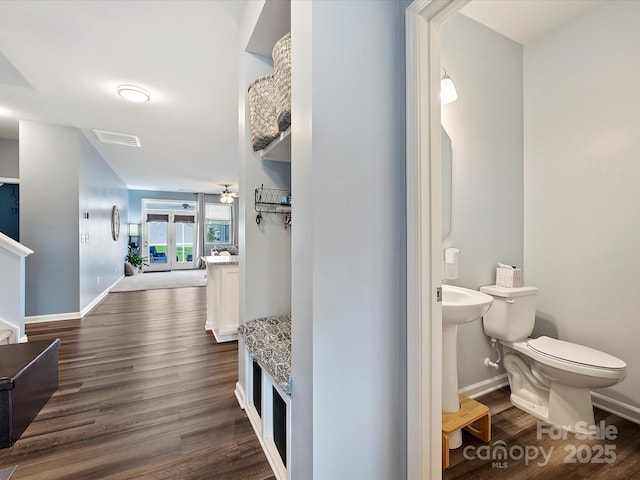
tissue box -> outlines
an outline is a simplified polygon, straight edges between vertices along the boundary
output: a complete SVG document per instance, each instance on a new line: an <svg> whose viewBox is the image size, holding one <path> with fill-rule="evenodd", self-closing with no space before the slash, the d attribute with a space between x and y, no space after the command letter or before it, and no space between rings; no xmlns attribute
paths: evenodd
<svg viewBox="0 0 640 480"><path fill-rule="evenodd" d="M496 268L496 285L499 286L512 288L519 287L523 287L523 272L521 269L503 268Z"/></svg>

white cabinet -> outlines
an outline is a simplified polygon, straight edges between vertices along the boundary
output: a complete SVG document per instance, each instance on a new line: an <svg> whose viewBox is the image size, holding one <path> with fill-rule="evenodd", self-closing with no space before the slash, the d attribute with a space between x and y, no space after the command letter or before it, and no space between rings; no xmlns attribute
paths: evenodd
<svg viewBox="0 0 640 480"><path fill-rule="evenodd" d="M211 256L203 258L207 265L207 316L205 330L212 331L217 343L237 340L238 336L237 332L239 321L239 269L237 256Z"/></svg>

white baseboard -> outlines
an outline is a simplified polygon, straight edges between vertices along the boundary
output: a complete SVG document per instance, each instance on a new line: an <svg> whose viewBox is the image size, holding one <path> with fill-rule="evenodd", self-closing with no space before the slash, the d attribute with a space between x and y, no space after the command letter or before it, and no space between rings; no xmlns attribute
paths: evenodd
<svg viewBox="0 0 640 480"><path fill-rule="evenodd" d="M239 381L238 383L237 381L235 388L234 393L238 401L239 405L241 409L245 409L245 393L243 388Z"/></svg>
<svg viewBox="0 0 640 480"><path fill-rule="evenodd" d="M117 283L124 278L125 275L123 274L119 276L117 280L110 285L106 290L107 294L112 288L114 288ZM140 273L142 273L141 271ZM104 292L103 293L104 295Z"/></svg>
<svg viewBox="0 0 640 480"><path fill-rule="evenodd" d="M20 340L19 338L18 343L24 343L28 342L28 338L26 334L24 336L20 337Z"/></svg>
<svg viewBox="0 0 640 480"><path fill-rule="evenodd" d="M105 298L118 281L124 277L120 276L116 281L102 292L84 308L79 312L71 312L54 314L30 316L25 317L25 323L38 323L69 320L76 319L80 319L87 315L91 310Z"/></svg>
<svg viewBox="0 0 640 480"><path fill-rule="evenodd" d="M114 282L101 293L91 302L87 306L81 310L81 317L84 317L107 296L110 291L125 275L122 275Z"/></svg>
<svg viewBox="0 0 640 480"><path fill-rule="evenodd" d="M81 318L81 312L68 312L66 313L51 314L45 315L41 315L31 316L25 317L25 324L30 323L40 323L47 322L68 320L77 319Z"/></svg>
<svg viewBox="0 0 640 480"><path fill-rule="evenodd" d="M640 425L640 408L635 407L595 392L591 392L592 400L593 405L601 409Z"/></svg>
<svg viewBox="0 0 640 480"><path fill-rule="evenodd" d="M238 339L238 335L237 330L231 333L224 333L216 332L216 329L211 329L210 331L212 332L215 339L217 343L222 343L239 340Z"/></svg>
<svg viewBox="0 0 640 480"><path fill-rule="evenodd" d="M509 385L507 374L505 373L459 389L459 393L473 399L481 396Z"/></svg>

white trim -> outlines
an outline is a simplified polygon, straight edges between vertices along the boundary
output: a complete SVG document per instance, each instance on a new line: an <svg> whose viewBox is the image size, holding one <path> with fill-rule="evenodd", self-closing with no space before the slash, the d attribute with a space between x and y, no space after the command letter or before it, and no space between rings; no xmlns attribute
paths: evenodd
<svg viewBox="0 0 640 480"><path fill-rule="evenodd" d="M441 460L442 368L442 306L435 300L437 287L441 285L441 213L440 104L439 100L440 78L440 48L439 25L463 6L469 0L416 0L406 10L406 157L407 241L407 477L414 479L442 479Z"/></svg>
<svg viewBox="0 0 640 480"><path fill-rule="evenodd" d="M499 389L509 385L508 377L506 373L493 377L459 389L459 394L465 395L469 398L474 399Z"/></svg>
<svg viewBox="0 0 640 480"><path fill-rule="evenodd" d="M420 1L412 4L406 11L406 113L407 117L406 134L407 255L407 474L408 478L440 478L439 465L437 471L430 458L441 441L434 433L439 429L432 423L433 413L438 408L431 399L439 393L435 392L433 396L428 394L434 374L437 376L437 367L431 363L432 358L425 354L435 342L430 336L430 329L421 327L429 324L430 318L424 318L422 299L423 270L421 256L423 249L421 244L422 238L420 172L420 115L418 101L420 86L419 72L421 63L418 57L418 39L423 36L418 33L424 20L419 15L429 2ZM431 298L429 294L426 298L426 311L430 310Z"/></svg>
<svg viewBox="0 0 640 480"><path fill-rule="evenodd" d="M123 277L122 275L106 289L102 292L91 302L79 312L73 312L54 314L30 316L25 317L25 323L38 323L69 320L76 319L80 319L85 316L107 296L110 291Z"/></svg>
<svg viewBox="0 0 640 480"><path fill-rule="evenodd" d="M238 380L235 387L234 392L234 393L241 409L245 410L245 395L244 390L242 386Z"/></svg>
<svg viewBox="0 0 640 480"><path fill-rule="evenodd" d="M622 402L595 392L591 392L592 402L594 406L637 424L640 424L640 408Z"/></svg>
<svg viewBox="0 0 640 480"><path fill-rule="evenodd" d="M25 257L33 253L33 250L32 250L11 238L4 234L0 232L0 247L2 247L11 253L19 257Z"/></svg>
<svg viewBox="0 0 640 480"><path fill-rule="evenodd" d="M276 447L271 437L265 439L260 428L261 420L253 404L247 404L245 410L256 435L259 441L263 451L275 476L276 480L288 480L287 472L283 465Z"/></svg>
<svg viewBox="0 0 640 480"><path fill-rule="evenodd" d="M19 326L13 323L6 320L0 318L0 329L7 329L11 331L9 338L9 343L15 342L22 343L19 339L20 330Z"/></svg>
<svg viewBox="0 0 640 480"><path fill-rule="evenodd" d="M20 183L19 178L7 177L0 177L0 183L5 184L3 183L12 184L18 184Z"/></svg>
<svg viewBox="0 0 640 480"><path fill-rule="evenodd" d="M18 343L24 343L28 342L28 338L27 335L25 335L19 338Z"/></svg>
<svg viewBox="0 0 640 480"><path fill-rule="evenodd" d="M81 318L85 317L88 313L104 299L121 279L125 277L122 275L114 282L101 293L91 302L85 307L80 311Z"/></svg>
<svg viewBox="0 0 640 480"><path fill-rule="evenodd" d="M262 411L263 418L260 417L252 403L247 403L245 407L245 411L260 443L264 453L277 480L288 480L289 478L287 470L282 461L280 455L274 442L271 431L267 433L263 430L263 426L268 426L270 431L271 430L273 414L272 408L267 408L265 400L272 400L271 393L271 388L272 384L268 375L265 376L270 380L265 381L265 377L263 372L263 393L262 398L263 402ZM287 412L287 417L289 417L290 403L290 398L285 396ZM287 440L287 453L289 453L290 436ZM265 397L267 390L270 394ZM290 435L289 430L286 434ZM265 417L269 417L265 421Z"/></svg>
<svg viewBox="0 0 640 480"><path fill-rule="evenodd" d="M215 329L211 329L207 327L206 328L206 329L212 332L214 336L214 337L218 343L222 343L232 341L238 340L238 332L224 333L219 332L217 333Z"/></svg>
<svg viewBox="0 0 640 480"><path fill-rule="evenodd" d="M276 390L286 404L286 460L290 464L292 456L291 428L292 410L292 400L290 396L284 393L280 387L266 370L260 366L261 378L261 410L262 416L258 415L257 411L253 403L253 360L241 337L239 343L239 356L245 356L245 368L244 387L240 383L236 383L235 395L240 405L244 409L277 480L290 480L290 472L284 464L273 439L273 399L272 387Z"/></svg>
<svg viewBox="0 0 640 480"><path fill-rule="evenodd" d="M25 317L25 324L38 323L57 321L72 320L82 319L80 312L69 312L67 313L61 313L55 314L41 315L31 316Z"/></svg>

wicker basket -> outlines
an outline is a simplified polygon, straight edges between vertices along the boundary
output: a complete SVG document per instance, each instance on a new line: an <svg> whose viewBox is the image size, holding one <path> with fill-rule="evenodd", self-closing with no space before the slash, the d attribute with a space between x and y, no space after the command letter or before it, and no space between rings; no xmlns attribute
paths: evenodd
<svg viewBox="0 0 640 480"><path fill-rule="evenodd" d="M274 88L273 75L266 75L255 80L249 87L249 104L250 126L252 145L254 151L258 151L264 148L276 138L279 134L274 97Z"/></svg>
<svg viewBox="0 0 640 480"><path fill-rule="evenodd" d="M274 63L275 100L276 116L278 125L280 132L285 130L291 125L291 34L288 33L278 41L273 48L272 55Z"/></svg>

